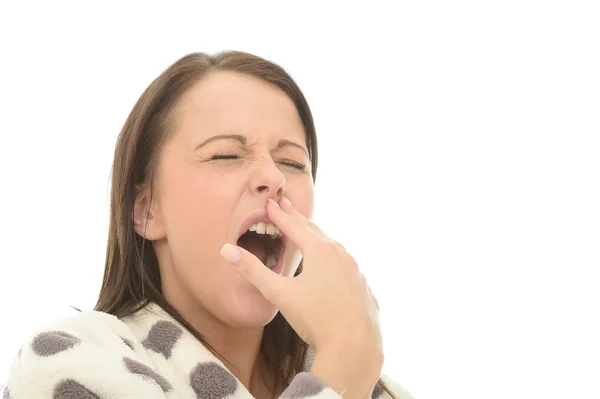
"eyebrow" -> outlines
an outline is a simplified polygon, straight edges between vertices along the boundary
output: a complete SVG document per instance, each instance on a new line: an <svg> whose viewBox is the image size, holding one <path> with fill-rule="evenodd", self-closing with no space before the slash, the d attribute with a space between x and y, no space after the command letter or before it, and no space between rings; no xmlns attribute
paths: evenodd
<svg viewBox="0 0 600 399"><path fill-rule="evenodd" d="M307 157L309 157L308 151L307 151L305 147L292 141L284 139L280 139L276 148L276 149L280 149L289 146L295 147L300 149L304 152Z"/></svg>
<svg viewBox="0 0 600 399"><path fill-rule="evenodd" d="M224 134L220 135L216 135L209 138L197 146L196 149L197 150L203 147L209 143L218 140L235 140L239 142L243 145L247 144L247 140L245 136L237 134ZM288 146L295 147L300 149L304 152L307 157L309 156L307 149L303 146L295 142L285 139L281 139L278 143L276 149L281 149Z"/></svg>
<svg viewBox="0 0 600 399"><path fill-rule="evenodd" d="M224 135L219 135L213 136L209 138L197 146L196 149L197 150L203 147L209 143L213 141L226 139L230 139L239 141L242 145L245 145L247 141L246 137L236 134L222 134Z"/></svg>

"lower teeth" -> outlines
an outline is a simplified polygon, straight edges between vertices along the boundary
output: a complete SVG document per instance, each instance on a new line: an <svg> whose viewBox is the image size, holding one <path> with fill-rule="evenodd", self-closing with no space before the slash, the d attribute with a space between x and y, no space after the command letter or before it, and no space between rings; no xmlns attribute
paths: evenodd
<svg viewBox="0 0 600 399"><path fill-rule="evenodd" d="M271 269L276 265L277 261L277 260L274 255L269 255L266 260L266 266Z"/></svg>

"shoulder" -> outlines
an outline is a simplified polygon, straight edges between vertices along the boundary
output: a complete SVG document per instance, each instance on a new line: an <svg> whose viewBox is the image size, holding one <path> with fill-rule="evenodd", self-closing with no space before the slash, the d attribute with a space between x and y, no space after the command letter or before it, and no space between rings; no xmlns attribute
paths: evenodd
<svg viewBox="0 0 600 399"><path fill-rule="evenodd" d="M116 353L127 353L131 342L132 336L127 325L114 316L106 313L94 311L84 311L72 316L60 319L54 322L41 327L36 332L26 339L19 352L16 360L31 362L42 359L62 358L72 354L81 354L81 350L89 349L91 347L107 350Z"/></svg>
<svg viewBox="0 0 600 399"><path fill-rule="evenodd" d="M147 373L151 372L133 349L134 338L126 324L114 316L102 312L86 311L57 321L41 328L29 337L22 346L12 364L6 382L6 396L12 399L45 397L64 398L96 398L102 395L119 395L124 398L140 396L140 389L152 397L157 384L139 384L139 379L134 378L132 369Z"/></svg>

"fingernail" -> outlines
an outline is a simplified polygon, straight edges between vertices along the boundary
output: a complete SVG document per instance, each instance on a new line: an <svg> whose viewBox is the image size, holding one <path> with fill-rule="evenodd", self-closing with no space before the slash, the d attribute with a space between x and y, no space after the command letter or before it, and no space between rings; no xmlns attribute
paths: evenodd
<svg viewBox="0 0 600 399"><path fill-rule="evenodd" d="M292 205L288 198L284 196L283 198L282 196L282 201L290 207L292 207Z"/></svg>
<svg viewBox="0 0 600 399"><path fill-rule="evenodd" d="M269 199L269 203L270 202L275 206L278 208L279 208L279 204L274 200L273 199Z"/></svg>
<svg viewBox="0 0 600 399"><path fill-rule="evenodd" d="M226 243L222 248L220 252L223 257L231 264L234 265L238 263L240 259L241 255L239 250L234 246L228 243Z"/></svg>

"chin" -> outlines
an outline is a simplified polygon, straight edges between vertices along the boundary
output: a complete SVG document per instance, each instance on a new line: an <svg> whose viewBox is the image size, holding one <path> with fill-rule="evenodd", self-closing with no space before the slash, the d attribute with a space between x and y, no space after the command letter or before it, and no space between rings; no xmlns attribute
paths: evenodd
<svg viewBox="0 0 600 399"><path fill-rule="evenodd" d="M225 321L227 325L236 328L262 328L272 321L279 311L275 306L265 299L263 295L253 286L249 283L243 281L232 294L225 304L227 316Z"/></svg>

